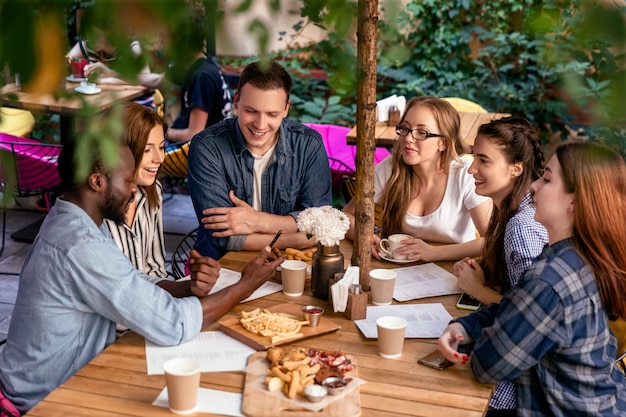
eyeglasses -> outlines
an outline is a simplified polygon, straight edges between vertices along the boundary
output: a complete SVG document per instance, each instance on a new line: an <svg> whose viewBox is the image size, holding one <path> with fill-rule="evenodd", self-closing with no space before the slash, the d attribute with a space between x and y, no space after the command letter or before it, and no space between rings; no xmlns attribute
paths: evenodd
<svg viewBox="0 0 626 417"><path fill-rule="evenodd" d="M423 141L431 137L442 137L444 135L431 133L423 129L418 128L414 129L411 129L405 126L401 125L396 125L396 134L402 137L404 137L411 133L411 136L416 140Z"/></svg>

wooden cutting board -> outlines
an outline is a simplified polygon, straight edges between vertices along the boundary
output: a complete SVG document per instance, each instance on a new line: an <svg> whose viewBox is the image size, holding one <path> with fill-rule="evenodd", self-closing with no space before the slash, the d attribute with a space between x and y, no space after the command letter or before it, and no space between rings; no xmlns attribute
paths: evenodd
<svg viewBox="0 0 626 417"><path fill-rule="evenodd" d="M358 388L351 391L338 398L319 411L313 411L302 407L287 398L283 396L275 396L268 392L252 387L257 378L266 378L262 375L254 375L246 373L242 405L242 413L248 417L356 417L360 415L360 393ZM266 352L257 352L249 357L248 364L253 363L259 359L265 360ZM356 367L346 376L357 376ZM300 401L306 401L304 398Z"/></svg>
<svg viewBox="0 0 626 417"><path fill-rule="evenodd" d="M274 344L271 343L270 337L260 335L249 332L242 327L238 318L230 318L219 322L220 330L238 340L257 350L265 350ZM303 326L300 332L303 336L284 340L273 345L280 345L294 342L295 341L309 338L339 330L341 326L323 316L319 320L319 325L315 327ZM289 314L297 316L302 316L301 306L294 303L283 303L267 309L270 311Z"/></svg>

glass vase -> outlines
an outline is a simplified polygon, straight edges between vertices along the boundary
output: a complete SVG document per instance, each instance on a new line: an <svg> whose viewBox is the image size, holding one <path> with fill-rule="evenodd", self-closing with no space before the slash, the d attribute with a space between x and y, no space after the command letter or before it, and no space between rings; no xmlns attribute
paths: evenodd
<svg viewBox="0 0 626 417"><path fill-rule="evenodd" d="M344 273L344 257L340 250L338 245L332 246L324 246L320 243L318 243L317 251L313 254L311 264L312 268L311 275L311 289L314 296L318 298L328 300L329 282L334 276L335 273Z"/></svg>

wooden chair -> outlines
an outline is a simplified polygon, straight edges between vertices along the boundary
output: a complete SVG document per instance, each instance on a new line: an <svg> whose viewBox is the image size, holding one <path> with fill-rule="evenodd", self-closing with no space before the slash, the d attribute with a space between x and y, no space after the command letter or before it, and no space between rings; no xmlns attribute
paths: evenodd
<svg viewBox="0 0 626 417"><path fill-rule="evenodd" d="M47 144L31 139L18 137L0 133L0 156L2 163L0 167L0 190L13 196L24 197L43 195L46 203L46 209L49 210L51 205L49 198L54 189L60 185L60 179L57 167L57 161L62 145ZM6 224L6 204L8 200L6 195L4 201L2 246L0 250L0 256L5 247Z"/></svg>
<svg viewBox="0 0 626 417"><path fill-rule="evenodd" d="M178 244L172 254L171 265L172 274L176 280L188 275L185 270L186 264L189 258L189 251L192 249L197 238L197 227L184 236Z"/></svg>

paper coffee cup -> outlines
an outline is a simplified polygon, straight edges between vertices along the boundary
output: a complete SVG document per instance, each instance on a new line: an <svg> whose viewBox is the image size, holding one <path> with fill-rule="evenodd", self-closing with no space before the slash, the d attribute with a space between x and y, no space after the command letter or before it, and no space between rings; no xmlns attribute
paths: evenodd
<svg viewBox="0 0 626 417"><path fill-rule="evenodd" d="M281 265L281 279L285 295L292 296L299 296L303 294L305 284L307 263L299 260L286 260Z"/></svg>
<svg viewBox="0 0 626 417"><path fill-rule="evenodd" d="M369 275L370 279L371 297L372 304L377 305L389 305L392 303L394 287L397 274L395 271L388 269L375 269L370 271Z"/></svg>
<svg viewBox="0 0 626 417"><path fill-rule="evenodd" d="M198 360L187 358L175 358L164 363L163 367L165 375L167 388L169 408L173 413L180 414L189 414L194 412L197 402L200 379L200 372L201 366Z"/></svg>
<svg viewBox="0 0 626 417"><path fill-rule="evenodd" d="M390 359L399 358L402 354L407 323L405 318L393 316L384 316L377 319L376 322L378 338L378 350L380 356Z"/></svg>

